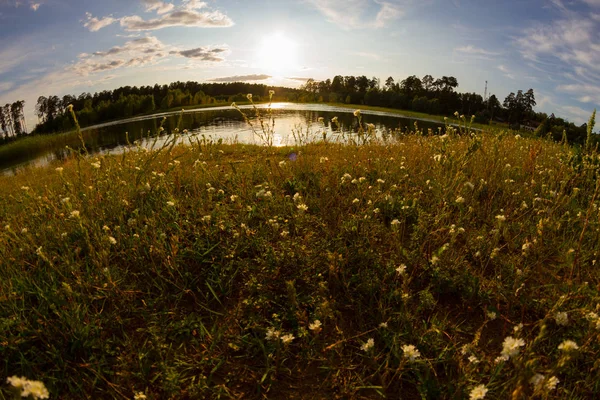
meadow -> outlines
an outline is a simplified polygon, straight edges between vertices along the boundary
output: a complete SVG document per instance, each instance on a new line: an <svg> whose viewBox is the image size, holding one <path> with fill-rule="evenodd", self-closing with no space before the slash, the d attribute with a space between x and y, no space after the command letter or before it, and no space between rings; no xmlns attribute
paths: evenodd
<svg viewBox="0 0 600 400"><path fill-rule="evenodd" d="M133 148L118 156L88 157L76 153L65 162L0 178L0 360L1 370L0 399L24 394L34 398L196 399L203 398L297 399L364 398L417 399L584 399L600 397L600 309L598 264L600 236L600 158L597 150L504 132L478 132L448 127L444 135L418 131L374 138L365 116L365 128L353 142L343 144L327 139L282 148L214 142L201 137L189 137L187 145L176 145L177 131L171 143L156 149ZM258 131L269 136L268 119Z"/></svg>

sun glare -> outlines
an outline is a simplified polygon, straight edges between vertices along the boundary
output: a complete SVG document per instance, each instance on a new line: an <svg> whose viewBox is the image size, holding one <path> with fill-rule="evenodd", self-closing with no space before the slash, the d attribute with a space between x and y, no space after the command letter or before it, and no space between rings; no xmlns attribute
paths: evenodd
<svg viewBox="0 0 600 400"><path fill-rule="evenodd" d="M257 56L259 66L267 72L275 76L280 77L287 73L291 72L297 68L298 62L297 45L282 33L274 33L262 39Z"/></svg>

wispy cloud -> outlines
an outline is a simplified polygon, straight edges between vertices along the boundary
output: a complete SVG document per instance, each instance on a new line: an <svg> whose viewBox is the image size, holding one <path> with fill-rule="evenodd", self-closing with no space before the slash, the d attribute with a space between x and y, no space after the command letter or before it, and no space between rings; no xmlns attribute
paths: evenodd
<svg viewBox="0 0 600 400"><path fill-rule="evenodd" d="M147 31L179 26L192 27L229 27L234 25L233 21L226 15L217 10L209 10L206 3L195 0L184 0L177 8L174 4L156 0L141 0L147 12L155 11L158 15L157 18L149 19L145 19L138 15L127 16L119 19L115 19L111 16L100 18L94 17L88 13L87 20L84 24L89 30L94 32L99 30L116 22L119 22L121 27L128 31Z"/></svg>
<svg viewBox="0 0 600 400"><path fill-rule="evenodd" d="M211 79L210 81L215 82L240 82L255 81L266 80L272 77L270 75L262 74L252 74L250 75L238 75Z"/></svg>
<svg viewBox="0 0 600 400"><path fill-rule="evenodd" d="M455 47L455 51L468 55L485 56L496 56L501 54L502 53L490 51L470 45L466 45L468 46L464 46L456 48Z"/></svg>
<svg viewBox="0 0 600 400"><path fill-rule="evenodd" d="M146 8L146 11L150 12L151 11L156 11L158 15L167 13L173 10L175 6L171 3L166 3L162 1L158 0L142 0Z"/></svg>
<svg viewBox="0 0 600 400"><path fill-rule="evenodd" d="M93 17L93 15L89 12L85 14L87 19L84 23L83 26L87 28L92 32L96 32L103 28L104 28L118 21L119 20L112 18L114 17L109 16L102 18Z"/></svg>
<svg viewBox="0 0 600 400"><path fill-rule="evenodd" d="M177 56L203 62L218 63L225 61L224 55L228 53L229 49L227 45L215 46L207 46L186 50L179 49L172 46L167 46L154 36L149 36L128 41L123 46L116 46L104 51L97 51L91 54L84 53L79 55L79 61L71 66L70 70L80 75L85 76L117 69L122 68L144 66L150 64L155 64L164 60L171 56Z"/></svg>
<svg viewBox="0 0 600 400"><path fill-rule="evenodd" d="M31 10L36 11L40 8L39 7L44 3L42 1L26 0L0 0L0 7L3 6L15 7L16 8L23 6L28 5Z"/></svg>
<svg viewBox="0 0 600 400"><path fill-rule="evenodd" d="M321 12L328 20L344 29L365 28L381 28L404 15L404 11L396 2L392 2L377 0L307 0L307 2Z"/></svg>

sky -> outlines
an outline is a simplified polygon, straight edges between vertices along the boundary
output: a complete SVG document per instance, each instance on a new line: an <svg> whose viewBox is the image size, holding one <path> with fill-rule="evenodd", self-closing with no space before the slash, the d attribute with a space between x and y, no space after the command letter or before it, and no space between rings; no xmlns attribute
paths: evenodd
<svg viewBox="0 0 600 400"><path fill-rule="evenodd" d="M535 110L555 114L579 125L585 122L600 103L600 0L204 0L0 0L0 104L24 99L28 126L35 124L34 107L39 96L91 93L126 86L165 84L175 81L244 81L284 86L297 87L308 79L323 80L338 75L364 75L384 80L391 75L398 82L411 75L455 76L459 83L458 90L483 94L488 80L488 94L495 94L502 102L509 93L533 88L538 102Z"/></svg>

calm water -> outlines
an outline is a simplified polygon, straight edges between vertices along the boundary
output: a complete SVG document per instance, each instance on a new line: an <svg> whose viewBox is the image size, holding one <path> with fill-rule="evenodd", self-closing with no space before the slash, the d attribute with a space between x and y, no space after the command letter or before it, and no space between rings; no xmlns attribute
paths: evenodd
<svg viewBox="0 0 600 400"><path fill-rule="evenodd" d="M155 140L158 147L171 138L170 133L179 125L181 131L188 130L189 134L217 141L262 144L261 138L257 137L238 111L229 106L205 109L187 110L183 113L179 112L163 113L94 126L83 130L83 134L87 149L92 154L118 154L126 148L128 140L131 144L135 141L142 146L150 147ZM314 104L275 103L272 108L272 114L275 122L273 144L277 146L296 145L294 133L320 139L324 130L330 140L339 140L357 133L357 120L353 115L353 109ZM401 117L396 114L372 111L362 111L362 122L375 124L377 136L395 129L414 129L415 120ZM27 166L44 166L57 159L64 159L69 154L63 146L36 154L31 154L24 160L15 165L0 166L0 171L5 174L13 174ZM436 130L442 125L434 121L418 120L419 128ZM69 146L77 149L79 142L74 134L69 140ZM333 116L338 118L340 129L334 129L331 123ZM254 115L253 111L246 106L241 107L250 118ZM257 131L261 132L258 122L253 119ZM156 137L162 122L164 131ZM324 117L324 124L318 121L319 117Z"/></svg>

